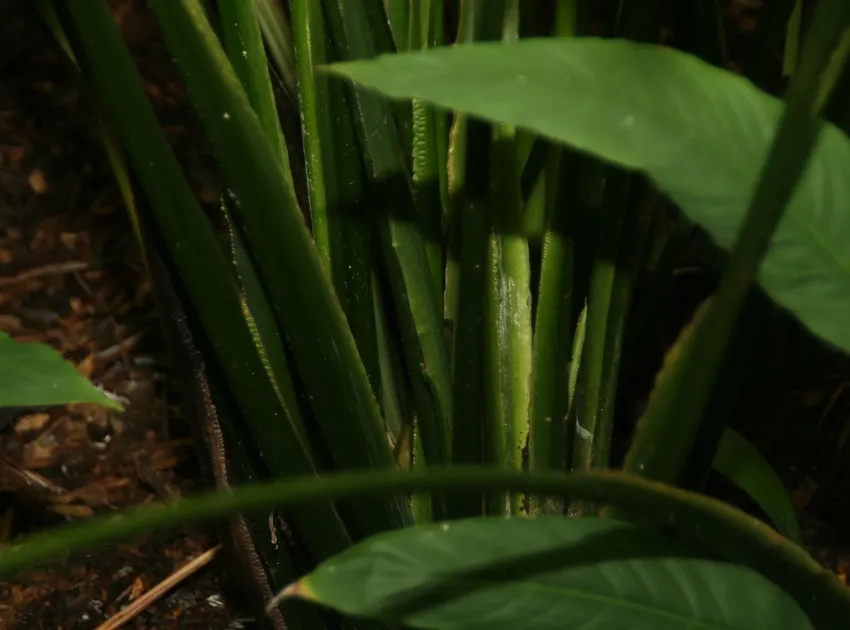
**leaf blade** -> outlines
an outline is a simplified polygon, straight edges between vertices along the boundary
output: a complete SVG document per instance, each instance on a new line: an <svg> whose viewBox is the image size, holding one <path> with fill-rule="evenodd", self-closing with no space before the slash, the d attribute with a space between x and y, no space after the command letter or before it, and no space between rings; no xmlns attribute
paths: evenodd
<svg viewBox="0 0 850 630"><path fill-rule="evenodd" d="M714 470L728 479L749 495L771 519L782 534L796 543L801 544L801 532L792 503L781 481L768 462L755 447L739 433L730 428L726 428L713 461Z"/></svg>
<svg viewBox="0 0 850 630"><path fill-rule="evenodd" d="M239 512L249 512L275 505L295 506L335 499L372 496L393 492L446 492L514 490L571 497L615 506L639 514L640 520L673 528L688 538L703 543L714 552L757 569L783 588L795 592L810 617L827 628L840 627L850 613L850 592L832 572L824 568L803 549L784 538L759 520L715 499L635 476L611 471L573 474L529 473L478 467L454 467L450 470L349 472L316 479L304 478L240 487L231 493L209 494L184 500L177 506L140 508L121 518L99 517L29 537L0 551L0 578L57 557L101 543L125 539L158 528L212 519Z"/></svg>
<svg viewBox="0 0 850 630"><path fill-rule="evenodd" d="M306 391L338 468L390 468L395 465L383 429L378 405L345 315L319 257L274 150L196 0L176 3L158 0L150 4L166 40L179 65L227 183L234 194L234 217L257 264L258 277L265 287L290 347ZM402 526L410 521L409 510L399 498L380 499L371 510L364 509L355 515L360 532L380 531L389 526Z"/></svg>
<svg viewBox="0 0 850 630"><path fill-rule="evenodd" d="M57 352L48 346L40 343L20 343L0 330L0 407L30 407L60 405L72 403L94 403L118 411L124 410L122 405L88 380Z"/></svg>
<svg viewBox="0 0 850 630"><path fill-rule="evenodd" d="M302 597L352 615L391 619L415 628L507 629L552 630L585 624L592 619L594 625L608 629L743 629L760 624L772 628L811 628L803 612L788 594L747 568L706 557L701 548L675 541L657 532L608 519L545 517L534 519L479 518L415 527L374 537L324 563L294 586L293 592L303 591Z"/></svg>
<svg viewBox="0 0 850 630"><path fill-rule="evenodd" d="M526 40L504 48L483 44L431 50L416 56L402 54L370 61L332 66L330 70L394 98L415 97L488 119L512 123L623 166L643 171L695 221L707 229L722 247L732 246L783 108L779 100L756 89L748 80L711 66L690 55L655 46L622 41L586 38L557 40ZM842 315L850 310L850 252L842 245L850 239L850 221L838 210L850 193L845 165L850 163L850 141L834 126L826 124L817 148L760 269L759 280L774 300L792 311L812 332L845 350L850 350L850 335ZM707 128L717 133L699 133Z"/></svg>

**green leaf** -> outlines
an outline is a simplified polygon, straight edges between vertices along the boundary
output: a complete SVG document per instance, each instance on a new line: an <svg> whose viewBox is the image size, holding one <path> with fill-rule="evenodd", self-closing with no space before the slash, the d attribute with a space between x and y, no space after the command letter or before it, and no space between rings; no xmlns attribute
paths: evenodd
<svg viewBox="0 0 850 630"><path fill-rule="evenodd" d="M259 15L266 12L259 10L260 5L273 12L274 8L263 2L252 3L241 0L219 0L218 4L226 51L234 71L243 86L245 93L261 124L281 164L285 182L291 194L295 194L286 142L282 130L273 91L268 62L263 44Z"/></svg>
<svg viewBox="0 0 850 630"><path fill-rule="evenodd" d="M533 519L480 518L416 527L375 536L319 566L315 571L286 590L290 593L351 615L389 619L415 628L480 630L516 629L539 630L597 626L606 630L745 629L756 627L799 630L813 627L792 597L753 570L706 556L700 547L677 541L651 530L608 519L548 517Z"/></svg>
<svg viewBox="0 0 850 630"><path fill-rule="evenodd" d="M117 518L110 515L36 534L0 550L0 579L54 558L95 545L124 539L160 528L218 518L240 512L250 513L274 506L296 506L342 498L351 499L403 492L484 492L498 490L524 491L541 495L554 495L614 505L649 523L661 524L687 538L700 542L719 555L757 569L781 587L793 593L812 619L824 628L839 628L850 613L850 590L830 571L824 568L800 547L777 534L761 521L717 500L628 474L610 471L577 474L529 473L478 467L455 467L423 472L381 471L350 472L319 478L295 478L274 483L247 485L228 493L212 494L186 499L165 509L158 507L138 508Z"/></svg>
<svg viewBox="0 0 850 630"><path fill-rule="evenodd" d="M383 252L399 322L399 327L417 409L417 425L421 430L422 443L429 466L449 462L451 395L450 366L443 336L443 325L437 303L422 230L415 218L415 206L407 170L407 155L412 155L398 139L406 135L399 117L393 118L394 109L373 94L352 90L349 101L368 177L383 210L378 216ZM367 58L388 48L386 17L380 2L351 3L327 0L323 4L332 36L337 44L337 53L346 58ZM382 19L383 28L375 26Z"/></svg>
<svg viewBox="0 0 850 630"><path fill-rule="evenodd" d="M231 194L233 218L256 265L258 278L266 290L297 366L297 371L335 465L340 468L392 468L395 464L384 433L379 408L343 311L309 233L275 151L196 0L174 2L159 0L150 4L166 42L180 69ZM386 497L367 508L357 510L352 517L358 530L364 534L406 524L411 520L408 508L398 497Z"/></svg>
<svg viewBox="0 0 850 630"><path fill-rule="evenodd" d="M131 220L137 229L144 224L140 220L154 219L167 247L162 254L168 253L208 339L216 341L210 345L256 441L261 444L276 443L280 448L263 448L262 456L271 473L279 477L317 471L312 453L283 407L272 382L264 377L267 373L249 324L244 315L241 289L216 234L193 194L157 121L125 44L105 3L68 3L69 23L81 45L79 53L83 68L102 107L101 112L110 116L127 151L127 156L153 213L139 212L136 203L129 207ZM313 515L297 515L305 521L304 536L309 548L321 555L348 545L348 535L338 527L330 505L317 507ZM141 248L151 269L163 268L164 258L156 247L146 243L142 239ZM106 132L105 137L116 156L115 136ZM153 283L155 289L166 284L156 278ZM125 187L124 194L131 197L132 190ZM323 527L309 525L313 519ZM144 230L136 232L142 238Z"/></svg>
<svg viewBox="0 0 850 630"><path fill-rule="evenodd" d="M781 481L768 462L754 446L734 429L726 428L713 462L713 468L749 495L770 518L782 534L800 545L801 533L794 509L787 492Z"/></svg>
<svg viewBox="0 0 850 630"><path fill-rule="evenodd" d="M20 407L62 405L70 403L93 403L119 411L123 410L122 405L90 382L56 351L44 344L17 342L4 333L0 331L0 407Z"/></svg>
<svg viewBox="0 0 850 630"><path fill-rule="evenodd" d="M814 174L820 182L823 173L810 168L823 167L810 159L824 131L820 115L850 52L850 4L843 0L824 0L813 14L801 67L789 86L787 104L771 142L770 151L754 188L717 292L689 336L676 342L681 356L654 390L639 425L643 428L633 441L624 463L624 470L670 482L679 481L699 431L709 452L713 452L725 426L725 415L721 413L705 414L740 311L772 242L776 246L782 220L804 182L806 173ZM835 306L829 299L821 299L814 307L823 309ZM787 253L787 243L780 243L778 251Z"/></svg>
<svg viewBox="0 0 850 630"><path fill-rule="evenodd" d="M301 125L312 235L323 265L329 270L333 285L353 334L371 385L376 394L383 397L376 339L376 320L372 283L374 262L373 227L369 212L362 163L344 85L314 71L316 66L326 63L332 52L332 42L328 36L321 4L312 0L293 0L290 6L294 26L293 37L298 76Z"/></svg>
<svg viewBox="0 0 850 630"><path fill-rule="evenodd" d="M745 79L674 50L626 41L587 39L530 39L508 45L474 44L332 66L333 71L394 98L418 98L491 120L513 124L569 144L618 165L643 171L692 218L709 232L722 247L733 243L783 109L782 101L758 90ZM792 311L812 332L845 350L850 350L850 334L845 315L850 309L850 220L845 210L850 192L850 141L835 127L827 124L760 269L759 281L775 301Z"/></svg>
<svg viewBox="0 0 850 630"><path fill-rule="evenodd" d="M294 98L297 92L291 28L283 9L275 0L253 0L253 6L257 16L270 57L272 58L290 97Z"/></svg>

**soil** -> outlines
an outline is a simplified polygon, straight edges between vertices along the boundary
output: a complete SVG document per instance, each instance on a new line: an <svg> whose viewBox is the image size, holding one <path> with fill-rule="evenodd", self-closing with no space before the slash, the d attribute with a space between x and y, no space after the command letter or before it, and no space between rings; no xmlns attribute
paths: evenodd
<svg viewBox="0 0 850 630"><path fill-rule="evenodd" d="M0 37L5 43L0 63L3 80L0 89L0 329L21 341L41 341L55 348L98 385L126 400L126 411L119 414L91 405L72 405L59 409L0 409L0 545L13 536L110 511L175 498L198 491L200 484L190 440L168 377L168 367L154 305L130 227L101 144L93 110L73 71L59 55L34 14L18 2L0 23ZM78 555L0 583L0 628L95 628L195 557L216 546L216 539L203 527L159 533ZM116 19L122 20L154 103L201 199L216 201L218 194L208 159L194 142L182 104L182 88L173 80L163 49L149 41L145 15L133 15L134 3L115 2ZM241 628L247 624L234 599L227 597L215 568L207 567L188 577L123 626L129 628Z"/></svg>

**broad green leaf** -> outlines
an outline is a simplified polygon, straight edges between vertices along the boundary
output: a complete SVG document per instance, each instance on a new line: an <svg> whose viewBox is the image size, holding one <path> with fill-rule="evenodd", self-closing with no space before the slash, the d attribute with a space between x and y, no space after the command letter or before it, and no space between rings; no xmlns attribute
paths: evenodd
<svg viewBox="0 0 850 630"><path fill-rule="evenodd" d="M544 516L536 519L481 518L420 526L375 536L319 566L314 572L287 589L289 593L350 615L387 619L413 628L483 630L555 630L590 627L612 630L746 629L799 630L813 626L791 596L751 569L707 556L701 548L640 527L609 519Z"/></svg>
<svg viewBox="0 0 850 630"><path fill-rule="evenodd" d="M44 344L18 342L0 331L0 407L24 407L62 405L70 403L91 403L122 411L122 405L90 382L56 351Z"/></svg>
<svg viewBox="0 0 850 630"><path fill-rule="evenodd" d="M713 461L713 468L749 495L770 518L782 535L799 544L801 540L801 532L792 503L781 481L769 463L753 445L741 435L732 429L726 428Z"/></svg>
<svg viewBox="0 0 850 630"><path fill-rule="evenodd" d="M719 286L692 333L677 341L680 357L655 389L639 424L643 426L642 437L633 441L624 465L627 471L673 483L681 478L687 458L699 434L710 452L715 450L725 424L724 413L705 414L742 307L772 243L776 243L777 229L812 164L810 159L823 133L821 113L850 54L850 4L843 0L823 0L813 14L806 39L806 52L788 90L787 103L770 144L770 150L754 189ZM825 299L817 305L828 308L833 306Z"/></svg>
<svg viewBox="0 0 850 630"><path fill-rule="evenodd" d="M762 92L745 79L714 67L690 55L662 47L625 41L584 38L580 39L531 39L508 45L474 44L332 66L331 70L394 98L416 98L488 119L520 126L627 168L641 170L724 248L732 246L784 106L779 99ZM850 350L850 329L846 325L846 314L850 309L850 215L846 210L850 189L850 141L835 127L827 124L761 267L758 280L775 301L792 311L812 332L845 350Z"/></svg>
<svg viewBox="0 0 850 630"><path fill-rule="evenodd" d="M217 518L241 512L249 513L275 506L291 507L343 498L350 499L402 492L485 492L497 490L518 490L540 495L561 496L615 506L643 522L662 524L666 529L701 543L718 555L756 569L782 588L794 595L818 628L841 628L850 614L850 590L830 571L822 567L801 548L782 537L761 521L717 500L631 475L610 471L571 474L529 473L478 467L454 467L423 472L379 471L350 472L319 478L298 478L267 484L245 485L229 493L209 494L184 500L165 509L158 507L139 508L119 517L105 516L32 536L0 550L0 579L52 559L95 545L126 539L156 529Z"/></svg>

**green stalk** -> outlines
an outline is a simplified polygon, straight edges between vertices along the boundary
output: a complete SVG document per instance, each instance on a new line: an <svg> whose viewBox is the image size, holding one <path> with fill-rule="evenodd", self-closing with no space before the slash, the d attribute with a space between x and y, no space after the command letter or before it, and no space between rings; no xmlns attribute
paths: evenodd
<svg viewBox="0 0 850 630"><path fill-rule="evenodd" d="M566 425L569 402L565 407L563 391L570 358L573 323L573 238L568 217L576 209L563 203L567 185L575 185L573 167L579 162L566 155L561 147L549 145L546 157L545 184L545 224L539 284L534 324L529 442L529 470L565 470L567 463L567 444ZM561 0L556 6L554 36L570 37L577 35L578 0ZM530 497L531 515L539 513L561 513L563 506L551 501L540 503L538 497Z"/></svg>
<svg viewBox="0 0 850 630"><path fill-rule="evenodd" d="M409 470L414 458L409 434L413 432L414 410L409 398L404 360L400 344L387 319L388 305L387 300L383 294L381 283L376 277L373 288L374 312L376 317L378 354L380 364L382 403L388 438L392 447L398 467Z"/></svg>
<svg viewBox="0 0 850 630"><path fill-rule="evenodd" d="M418 18L418 12L415 4L420 3L416 0L384 0L384 6L386 11L386 15L395 44L397 51L405 51L417 48L419 44L412 44L410 39L412 35L410 27L411 21ZM429 0L423 0L427 3ZM413 8L410 4L414 4Z"/></svg>
<svg viewBox="0 0 850 630"><path fill-rule="evenodd" d="M376 399L353 336L289 187L273 149L196 1L173 2L157 0L151 4L166 41L176 59L234 199L234 216L257 264L260 278L268 293L287 338L301 378L335 465L341 468L394 467ZM409 522L409 510L399 498L354 510L359 532L363 535Z"/></svg>
<svg viewBox="0 0 850 630"><path fill-rule="evenodd" d="M625 469L632 473L674 482L679 479L691 453L697 432L706 430L702 422L723 423L725 418L702 418L740 310L772 236L817 141L821 127L820 116L850 51L850 4L840 0L823 0L816 8L805 44L800 66L792 79L784 111L773 141L772 148L762 172L717 293L701 314L691 334L683 334L659 377L625 463Z"/></svg>
<svg viewBox="0 0 850 630"><path fill-rule="evenodd" d="M315 67L328 62L326 47L326 35L320 7L308 0L293 0L290 5L296 28L293 33L293 40L299 89L299 102L305 159L308 197L313 238L325 268L331 276L337 294L345 285L338 226L331 227L330 200L338 196L334 175L336 171L335 153L330 146L333 142L329 119L328 78L315 72Z"/></svg>
<svg viewBox="0 0 850 630"><path fill-rule="evenodd" d="M521 170L517 160L516 129L507 125L499 125L494 130L491 158L490 191L491 231L489 238L489 271L485 324L487 339L485 356L488 374L489 423L485 427L485 445L489 450L487 461L521 470L523 466L523 450L527 447L530 397L532 352L530 265L528 240L523 230L520 184ZM519 5L517 0L511 0L505 4L502 38L504 42L516 41L519 35ZM490 500L489 511L496 514L507 513L517 514L523 510L524 495L514 494L507 504L497 495Z"/></svg>
<svg viewBox="0 0 850 630"><path fill-rule="evenodd" d="M576 471L610 466L610 448L623 332L630 294L630 282L622 255L627 242L622 236L630 194L631 175L614 171L608 176L604 205L597 211L600 216L596 246L596 258L592 271L587 309L587 334L581 361L582 387L580 391L572 469Z"/></svg>
<svg viewBox="0 0 850 630"><path fill-rule="evenodd" d="M447 224L449 244L446 261L444 315L448 331L448 344L452 358L453 391L452 464L474 464L484 462L483 429L486 406L483 389L483 311L484 307L487 245L486 207L488 192L488 171L490 136L489 126L457 113L450 131L446 171ZM457 43L468 43L491 35L482 28L483 0L461 0ZM449 514L455 518L480 515L485 511L481 494L472 493L449 498Z"/></svg>
<svg viewBox="0 0 850 630"><path fill-rule="evenodd" d="M425 244L426 255L432 280L435 299L439 312L443 312L444 257L442 231L442 214L439 171L444 168L445 154L437 154L437 132L434 108L414 98L412 106L413 110L413 168L412 175L413 197ZM417 7L409 13L409 36L407 40L411 50L423 50L429 48L430 0L424 0L421 7Z"/></svg>
<svg viewBox="0 0 850 630"><path fill-rule="evenodd" d="M633 197L635 175L605 166L602 172L603 204L595 223L596 228L594 257L587 304L586 337L580 366L582 383L578 394L575 441L571 466L573 470L589 470L593 467L610 467L610 450L625 323L629 308L634 272L634 258L641 244L643 229L635 231L631 228L644 226L649 213L643 210L636 221L630 202ZM614 35L640 41L658 41L661 5L657 0L638 4L621 0L614 28ZM593 506L571 506L571 512L594 512Z"/></svg>
<svg viewBox="0 0 850 630"><path fill-rule="evenodd" d="M524 177L529 174L528 164L522 170L523 175L520 182L520 198L522 205L522 230L528 240L532 258L539 258L547 222L546 214L547 210L547 189L551 188L551 182L547 182L548 170L550 166L548 162L549 144L543 141L534 144L543 148L544 156L538 170L536 181L526 196L523 186ZM518 133L517 140L521 141L522 137Z"/></svg>
<svg viewBox="0 0 850 630"><path fill-rule="evenodd" d="M408 7L401 7L398 23L389 15L388 11L395 12L394 6L404 2L404 0L362 0L354 8L368 23L369 38L374 42L374 54L394 53L407 50L409 46L407 41L409 21L407 17ZM398 101L388 104L393 116L398 137L406 160L406 168L411 169L410 160L413 154L413 127L411 102L407 101ZM345 0L336 0L344 15L350 15L351 8L345 8ZM355 15L354 20L360 19Z"/></svg>
<svg viewBox="0 0 850 630"><path fill-rule="evenodd" d="M351 93L351 105L374 200L381 202L380 229L403 340L406 360L412 383L425 456L430 466L449 462L451 396L451 385L448 359L443 337L443 325L436 303L421 230L416 222L408 172L404 155L388 104L381 97L355 88ZM326 0L324 5L339 54L347 60L373 57L378 51L366 7L360 4Z"/></svg>
<svg viewBox="0 0 850 630"><path fill-rule="evenodd" d="M436 169L440 198L440 205L442 210L441 225L447 221L449 209L448 180L447 168L449 140L448 112L432 107L431 115L435 149L437 159ZM445 23L446 17L444 3L434 0L428 0L430 2L421 4L423 9L430 4L430 14L428 18L428 31L426 41L429 48L446 45ZM422 20L424 24L425 17Z"/></svg>
<svg viewBox="0 0 850 630"><path fill-rule="evenodd" d="M413 143L412 180L414 204L425 242L426 255L433 285L434 297L439 312L443 311L444 254L442 228L443 209L440 188L440 170L445 171L446 153L438 153L438 139L437 116L444 116L432 107L414 99L412 105L413 127ZM396 36L396 43L400 50L413 50L426 49L432 45L432 0L413 1L395 0L395 4L404 4L408 9L408 31L406 45L403 49ZM414 495L412 499L412 509L417 523L429 522L433 517L432 505L427 495ZM414 424L413 431L413 468L419 470L426 467L420 429ZM388 15L391 15L391 1L387 6Z"/></svg>

